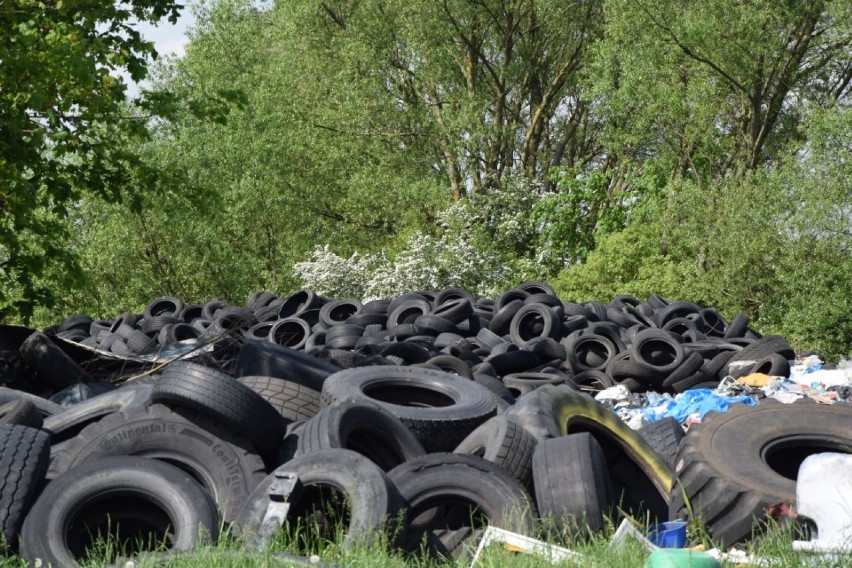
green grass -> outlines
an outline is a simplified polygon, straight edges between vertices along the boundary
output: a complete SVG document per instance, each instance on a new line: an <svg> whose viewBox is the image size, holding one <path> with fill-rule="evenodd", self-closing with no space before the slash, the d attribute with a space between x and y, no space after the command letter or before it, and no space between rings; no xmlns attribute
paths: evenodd
<svg viewBox="0 0 852 568"><path fill-rule="evenodd" d="M406 554L390 546L387 538L381 536L371 546L357 546L344 549L338 541L330 541L312 531L299 529L277 540L261 552L253 551L236 539L225 535L218 544L200 548L190 553L177 554L166 558L138 560L135 565L141 567L167 566L177 568L254 568L294 565L281 554L316 555L325 563L343 567L364 568L444 567L457 568L470 566L470 556L454 560L429 559L419 554ZM620 568L642 568L650 553L635 541L629 541L621 548L610 547L610 540L616 527L611 524L604 531L571 541L558 537L549 541L582 554L584 558L580 561L572 560L562 562L557 566L586 566ZM763 535L748 545L746 551L762 559L765 566L783 568L790 567L845 568L852 565L852 557L824 559L792 550L792 540L804 538L793 529L770 525ZM487 549L476 566L483 568L540 568L554 566L548 560L534 556L509 552L496 543ZM119 555L110 543L98 542L98 550L84 566L99 567L115 562ZM701 526L691 522L689 529L690 544L702 544L708 549L714 547ZM0 567L25 567L26 563L18 557L0 558Z"/></svg>

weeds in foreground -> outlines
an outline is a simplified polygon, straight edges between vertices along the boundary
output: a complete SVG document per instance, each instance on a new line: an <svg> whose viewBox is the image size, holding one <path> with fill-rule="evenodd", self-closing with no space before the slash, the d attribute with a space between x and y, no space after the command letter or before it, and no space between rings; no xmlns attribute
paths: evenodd
<svg viewBox="0 0 852 568"><path fill-rule="evenodd" d="M326 566L361 568L460 568L469 566L478 540L465 553L454 559L433 558L421 553L405 553L395 546L398 537L390 531L377 534L370 542L350 543L343 540L344 531L335 530L331 536L326 525L315 523L298 525L281 532L260 550L254 549L224 529L217 543L184 553L168 553L162 545L156 550L137 557L129 565L120 545L99 540L81 565L91 567L115 566L193 568L259 568L300 565L299 557L315 556ZM596 533L584 532L554 534L551 526L536 526L539 534L551 534L551 543L571 550L582 556L551 565L548 559L512 551L498 543L488 546L477 563L477 568L541 568L555 566L576 567L641 568L650 554L638 541L628 540L620 547L611 546L611 540L617 527L611 520L602 531ZM763 533L745 548L745 552L761 560L760 566L774 568L800 567L817 568L845 568L852 565L852 557L819 557L792 550L792 540L810 538L798 524L780 525L770 520L763 528ZM697 523L689 523L689 543L712 548L713 544L703 526ZM17 556L0 557L0 567L23 568L27 564Z"/></svg>

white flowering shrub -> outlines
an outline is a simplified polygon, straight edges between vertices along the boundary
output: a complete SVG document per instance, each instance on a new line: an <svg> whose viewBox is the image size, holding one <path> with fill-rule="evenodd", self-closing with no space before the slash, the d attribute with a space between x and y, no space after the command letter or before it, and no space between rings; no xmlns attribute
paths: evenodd
<svg viewBox="0 0 852 568"><path fill-rule="evenodd" d="M371 254L354 254L347 258L337 255L326 245L316 247L308 260L294 265L294 271L305 286L330 297L387 298L417 290L439 290L446 287L461 287L483 296L494 296L517 281L541 278L547 270L540 261L550 255L537 249L541 223L533 214L537 203L554 195L541 184L522 181L511 181L502 188L483 195L474 195L453 204L439 215L436 236L419 230L409 237L403 250L391 257L383 251Z"/></svg>

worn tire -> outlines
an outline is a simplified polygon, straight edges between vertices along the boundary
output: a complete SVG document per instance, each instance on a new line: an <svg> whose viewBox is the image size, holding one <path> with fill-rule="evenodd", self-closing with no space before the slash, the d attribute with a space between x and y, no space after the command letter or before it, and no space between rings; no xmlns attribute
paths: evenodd
<svg viewBox="0 0 852 568"><path fill-rule="evenodd" d="M13 424L27 426L34 428L39 429L43 426L43 418L33 402L27 399L20 399L18 400L0 404L0 424Z"/></svg>
<svg viewBox="0 0 852 568"><path fill-rule="evenodd" d="M684 431L679 422L675 419L671 417L666 417L655 421L647 423L640 427L637 431L642 437L666 462L674 470L675 463L675 459L680 443L684 436Z"/></svg>
<svg viewBox="0 0 852 568"><path fill-rule="evenodd" d="M32 508L22 528L21 556L34 566L78 566L77 560L85 560L87 548L95 544L104 532L119 539L118 546L144 546L168 541L172 551L188 550L200 542L216 540L219 522L215 506L207 493L191 476L175 466L148 458L123 456L108 458L75 468L50 483Z"/></svg>
<svg viewBox="0 0 852 568"><path fill-rule="evenodd" d="M329 404L342 398L369 399L382 405L405 424L421 442L427 451L451 451L473 430L496 413L496 405L490 392L474 382L448 373L424 368L397 366L380 366L349 369L328 377L323 387L322 395L324 403Z"/></svg>
<svg viewBox="0 0 852 568"><path fill-rule="evenodd" d="M532 457L537 444L536 439L520 426L510 419L504 416L495 416L480 426L469 435L455 448L454 453L473 455L483 458L499 466L526 487L530 484L532 472Z"/></svg>
<svg viewBox="0 0 852 568"><path fill-rule="evenodd" d="M43 417L46 417L63 412L64 410L61 406L48 400L26 392L4 387L0 387L0 404L21 399L26 399L32 402Z"/></svg>
<svg viewBox="0 0 852 568"><path fill-rule="evenodd" d="M631 507L648 511L658 518L667 517L669 495L673 480L672 470L659 455L644 439L626 425L615 413L598 403L590 396L567 387L546 385L519 399L506 414L518 422L540 442L547 439L584 431L591 432L603 449L616 497L622 492L637 496L632 501ZM629 473L623 464L631 465Z"/></svg>
<svg viewBox="0 0 852 568"><path fill-rule="evenodd" d="M266 470L262 460L248 441L220 423L199 412L183 409L177 412L162 405L142 406L111 414L85 428L60 451L56 455L50 466L53 477L84 464L101 458L119 455L135 455L154 458L177 464L191 473L213 496L226 522L232 521L252 491L263 478Z"/></svg>
<svg viewBox="0 0 852 568"><path fill-rule="evenodd" d="M51 433L51 444L56 445L73 438L86 426L112 413L147 404L153 385L141 383L133 385L128 385L116 390L96 396L67 409L44 420L44 429Z"/></svg>
<svg viewBox="0 0 852 568"><path fill-rule="evenodd" d="M272 405L256 392L227 375L214 369L189 362L175 362L166 367L160 379L152 388L150 402L171 406L183 406L203 413L229 426L251 442L266 459L273 460L278 444L285 433L287 422Z"/></svg>
<svg viewBox="0 0 852 568"><path fill-rule="evenodd" d="M734 405L726 414L708 413L700 425L693 426L683 440L676 458L677 483L673 485L670 510L672 516L684 517L690 513L703 520L712 537L726 547L748 538L751 534L754 522L765 518L767 506L783 502L794 502L796 495L796 477L799 465L809 455L822 452L852 453L852 408L845 405L820 405L805 399L790 405L764 401L757 407Z"/></svg>
<svg viewBox="0 0 852 568"><path fill-rule="evenodd" d="M612 502L612 488L601 446L589 432L582 432L545 440L538 445L533 456L532 465L536 504L542 518L550 518L559 530L579 534L584 533L587 529L594 532L600 531L604 526L604 519Z"/></svg>
<svg viewBox="0 0 852 568"><path fill-rule="evenodd" d="M367 458L353 451L344 449L325 449L289 460L260 482L237 517L235 524L240 535L246 539L257 535L270 501L269 490L277 472L294 472L304 488L300 495L291 496L291 508L287 515L291 519L303 519L333 500L329 498L328 491L343 493L350 507L349 520L343 545L347 547L357 544L369 544L381 529L387 528L386 523L393 523L400 518L403 502L385 474Z"/></svg>
<svg viewBox="0 0 852 568"><path fill-rule="evenodd" d="M297 382L273 377L259 376L246 376L238 379L238 382L248 387L257 393L276 409L281 416L288 422L293 422L310 419L318 412L321 406L320 392Z"/></svg>
<svg viewBox="0 0 852 568"><path fill-rule="evenodd" d="M324 449L343 448L354 451L368 458L385 472L400 464L426 453L422 445L410 430L390 412L381 406L368 400L340 399L323 409L306 423L299 433L297 455L308 455Z"/></svg>
<svg viewBox="0 0 852 568"><path fill-rule="evenodd" d="M50 439L48 433L28 426L13 424L1 424L0 429L0 492L0 529L2 529L2 541L0 541L0 552L5 552L5 546L14 545L21 526L28 511L45 476L49 461Z"/></svg>
<svg viewBox="0 0 852 568"><path fill-rule="evenodd" d="M498 466L478 456L444 453L433 453L411 460L390 471L388 475L409 507L408 539L405 548L414 551L432 534L431 552L445 555L461 543L450 545L446 538L453 538L455 531L468 527L479 529L491 525L522 533L529 533L536 510L529 496L516 480ZM434 531L447 531L436 535Z"/></svg>

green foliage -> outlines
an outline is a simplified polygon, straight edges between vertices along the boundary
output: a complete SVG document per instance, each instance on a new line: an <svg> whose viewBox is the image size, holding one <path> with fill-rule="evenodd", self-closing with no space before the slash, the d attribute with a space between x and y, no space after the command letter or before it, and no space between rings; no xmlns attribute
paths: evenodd
<svg viewBox="0 0 852 568"><path fill-rule="evenodd" d="M136 82L147 77L149 60L157 56L152 44L141 37L134 24L177 18L181 5L169 0L132 0L124 2L44 2L20 1L0 4L0 221L0 307L19 318L29 320L36 306L51 306L59 294L81 282L80 251L70 246L80 227L76 213L79 200L90 199L114 202L125 200L132 206L138 206L138 197L155 186L181 179L174 171L143 161L138 146L147 139L149 120L188 108L196 115L222 121L234 93L215 93L202 102L178 98L171 92L146 92L131 105L126 100L123 70Z"/></svg>
<svg viewBox="0 0 852 568"><path fill-rule="evenodd" d="M589 77L591 92L600 103L607 122L605 137L610 152L641 161L652 155L668 160L672 174L719 180L731 173L755 168L782 155L789 140L799 139L802 102L810 101L825 106L849 96L849 48L852 37L849 3L818 0L781 3L769 0L742 3L664 0L611 0L606 3L604 40L595 44Z"/></svg>
<svg viewBox="0 0 852 568"><path fill-rule="evenodd" d="M741 312L749 315L756 326L766 332L782 333L801 350L814 349L830 359L847 355L852 341L850 286L852 271L852 232L848 204L852 202L849 162L837 158L850 150L850 109L816 110L808 120L811 141L804 152L793 152L775 169L761 169L745 177L730 179L710 189L691 181L675 180L666 185L662 199L643 200L637 207L624 230L601 236L586 261L562 272L553 284L566 298L608 300L618 294L629 293L643 298L653 293L715 307L729 317Z"/></svg>

